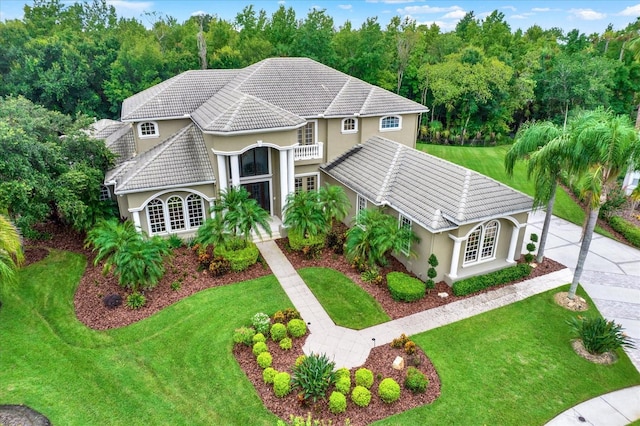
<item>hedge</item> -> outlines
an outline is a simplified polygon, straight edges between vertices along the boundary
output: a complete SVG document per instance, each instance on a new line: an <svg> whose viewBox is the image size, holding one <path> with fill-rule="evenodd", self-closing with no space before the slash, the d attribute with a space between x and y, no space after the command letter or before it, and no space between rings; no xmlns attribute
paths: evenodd
<svg viewBox="0 0 640 426"><path fill-rule="evenodd" d="M412 302L420 299L425 296L426 287L425 283L416 278L410 276L404 273L398 272L391 272L386 276L388 288L394 300L399 301Z"/></svg>
<svg viewBox="0 0 640 426"><path fill-rule="evenodd" d="M494 286L514 281L529 276L532 270L531 266L523 263L518 265L487 274L469 278L455 282L452 287L453 291L456 296L463 296Z"/></svg>
<svg viewBox="0 0 640 426"><path fill-rule="evenodd" d="M620 233L634 246L640 248L640 228L620 217L614 215L609 221L609 223L614 230Z"/></svg>
<svg viewBox="0 0 640 426"><path fill-rule="evenodd" d="M326 240L326 235L323 233L305 238L301 233L291 229L288 233L288 239L290 248L295 251L301 251L305 250L314 253L319 251L325 246Z"/></svg>
<svg viewBox="0 0 640 426"><path fill-rule="evenodd" d="M219 246L215 248L214 252L216 256L221 256L228 260L230 263L232 271L238 272L245 270L256 263L260 252L254 242L248 241L246 247L238 250L229 250L222 246Z"/></svg>

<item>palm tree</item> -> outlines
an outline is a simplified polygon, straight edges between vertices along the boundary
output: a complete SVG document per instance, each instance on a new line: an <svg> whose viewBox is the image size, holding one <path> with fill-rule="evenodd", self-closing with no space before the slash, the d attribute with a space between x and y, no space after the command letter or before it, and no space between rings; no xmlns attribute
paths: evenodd
<svg viewBox="0 0 640 426"><path fill-rule="evenodd" d="M0 283L4 284L15 283L17 279L16 274L17 268L21 265L24 260L24 256L22 248L22 241L18 230L8 218L0 214Z"/></svg>
<svg viewBox="0 0 640 426"><path fill-rule="evenodd" d="M118 275L119 284L124 287L129 287L136 291L141 287L147 288L151 288L155 286L163 276L165 272L164 265L164 258L172 252L167 241L159 236L155 236L149 239L139 239L135 241L130 241L123 246L113 255L114 275Z"/></svg>
<svg viewBox="0 0 640 426"><path fill-rule="evenodd" d="M329 185L328 182L325 186L321 187L318 193L318 198L323 210L329 229L333 228L334 220L340 221L344 219L348 213L351 207L350 202L343 188L337 185Z"/></svg>
<svg viewBox="0 0 640 426"><path fill-rule="evenodd" d="M313 191L298 191L287 195L286 202L284 209L284 225L288 227L294 232L305 238L319 235L326 232L328 225L327 217L324 211L317 192Z"/></svg>
<svg viewBox="0 0 640 426"><path fill-rule="evenodd" d="M245 187L232 187L227 190L222 191L220 201L214 209L217 214L223 214L222 219L226 227L234 237L238 237L247 241L251 239L251 232L254 231L261 237L259 228L261 228L271 237L271 229L269 223L269 213L261 207L255 199L251 198Z"/></svg>
<svg viewBox="0 0 640 426"><path fill-rule="evenodd" d="M560 158L562 153L561 148L566 141L566 136L562 129L550 122L527 123L518 131L515 142L505 156L505 169L508 175L512 178L515 165L518 160L528 159L527 176L529 180L533 175L535 184L534 206L535 210L546 204L546 213L539 244L536 262L542 262L554 206L558 181L563 170L563 166ZM543 154L539 153L540 148L549 144L552 145Z"/></svg>
<svg viewBox="0 0 640 426"><path fill-rule="evenodd" d="M93 244L95 252L97 249L97 254L94 260L94 265L97 265L100 261L105 260L104 271L105 274L113 265L113 258L116 252L129 243L141 240L143 236L136 231L134 224L129 221L122 223L117 220L101 220L92 229L88 231L85 241L85 249Z"/></svg>
<svg viewBox="0 0 640 426"><path fill-rule="evenodd" d="M617 116L609 109L600 108L594 111L587 111L580 114L572 121L567 157L571 159L569 172L581 177L582 191L588 202L589 211L584 234L572 283L569 292L569 298L573 300L581 276L601 206L606 202L608 194L615 186L618 178L631 162L640 160L640 144L638 140L638 134L629 118L625 116Z"/></svg>

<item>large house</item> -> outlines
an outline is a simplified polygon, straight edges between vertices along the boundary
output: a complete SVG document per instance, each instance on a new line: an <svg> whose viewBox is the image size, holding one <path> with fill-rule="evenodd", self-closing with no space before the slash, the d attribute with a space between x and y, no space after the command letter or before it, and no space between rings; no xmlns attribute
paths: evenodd
<svg viewBox="0 0 640 426"><path fill-rule="evenodd" d="M418 254L417 258L399 255L409 270L424 278L428 267L426 260L432 252L439 258L438 278L450 283L467 276L502 268L514 263L521 251L528 214L532 207L532 198L479 174L415 150L415 145L420 115L429 110L424 106L306 58L271 58L239 70L207 70L187 71L124 100L120 121L102 120L95 124L94 131L118 157L116 167L107 173L102 197L111 197L117 201L121 215L133 221L137 228L153 235L192 235L204 221L221 190L242 185L275 218L281 218L287 193L314 190L326 182L343 185L352 201L352 210L347 222L362 208L379 206L398 218L399 226L410 226L422 240L409 249Z"/></svg>

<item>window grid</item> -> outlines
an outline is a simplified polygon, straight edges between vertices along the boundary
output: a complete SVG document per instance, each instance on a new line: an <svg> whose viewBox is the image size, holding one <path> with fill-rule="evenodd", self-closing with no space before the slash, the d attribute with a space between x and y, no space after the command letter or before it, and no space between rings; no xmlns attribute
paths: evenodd
<svg viewBox="0 0 640 426"><path fill-rule="evenodd" d="M189 222L189 227L197 227L203 224L204 220L204 214L203 201L201 197L194 194L192 194L187 197L187 206Z"/></svg>
<svg viewBox="0 0 640 426"><path fill-rule="evenodd" d="M295 182L294 189L296 193L302 191L303 185L303 181L301 177L297 177L299 178L295 178L294 184Z"/></svg>
<svg viewBox="0 0 640 426"><path fill-rule="evenodd" d="M175 196L169 198L167 202L169 218L170 227L172 231L186 229L183 205L182 198Z"/></svg>
<svg viewBox="0 0 640 426"><path fill-rule="evenodd" d="M495 244L497 237L498 224L497 221L492 221L485 226L483 242L482 246L481 259L493 258L495 249Z"/></svg>
<svg viewBox="0 0 640 426"><path fill-rule="evenodd" d="M381 119L381 129L390 129L399 128L400 126L400 121L399 117L395 116L388 116Z"/></svg>
<svg viewBox="0 0 640 426"><path fill-rule="evenodd" d="M494 258L499 232L499 222L494 220L483 225L478 226L467 238L464 260L463 264L467 264L489 259Z"/></svg>
<svg viewBox="0 0 640 426"><path fill-rule="evenodd" d="M165 221L163 205L162 201L158 199L155 199L148 203L147 209L149 224L150 231L152 234L166 231L166 225Z"/></svg>
<svg viewBox="0 0 640 426"><path fill-rule="evenodd" d="M307 122L306 125L298 129L298 143L301 145L311 145L315 144L315 122Z"/></svg>
<svg viewBox="0 0 640 426"><path fill-rule="evenodd" d="M352 118L348 118L343 120L343 132L353 132L357 130L356 124L356 120Z"/></svg>
<svg viewBox="0 0 640 426"><path fill-rule="evenodd" d="M151 122L145 122L140 124L140 135L143 136L155 136L157 135L157 131L155 123Z"/></svg>
<svg viewBox="0 0 640 426"><path fill-rule="evenodd" d="M110 199L111 198L111 194L109 189L107 186L103 185L102 184L100 191L99 201L105 201Z"/></svg>
<svg viewBox="0 0 640 426"><path fill-rule="evenodd" d="M401 214L399 216L399 227L402 228L406 229L411 232L412 226L412 221L408 218ZM405 248L404 246L402 250L403 254L404 254L408 256L410 252L411 248L411 240L409 239L406 243Z"/></svg>
<svg viewBox="0 0 640 426"><path fill-rule="evenodd" d="M307 177L306 178L306 190L309 191L314 191L316 188L316 176L309 176Z"/></svg>
<svg viewBox="0 0 640 426"><path fill-rule="evenodd" d="M367 208L367 199L358 194L357 197L356 210L357 208L356 215L356 222L357 224L360 220L360 213Z"/></svg>

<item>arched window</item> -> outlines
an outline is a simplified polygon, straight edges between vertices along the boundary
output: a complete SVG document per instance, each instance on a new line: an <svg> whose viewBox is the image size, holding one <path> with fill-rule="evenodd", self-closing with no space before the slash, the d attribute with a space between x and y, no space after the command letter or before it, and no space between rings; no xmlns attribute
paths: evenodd
<svg viewBox="0 0 640 426"><path fill-rule="evenodd" d="M158 127L155 122L143 122L138 124L138 133L140 138L146 138L157 137L159 136Z"/></svg>
<svg viewBox="0 0 640 426"><path fill-rule="evenodd" d="M99 200L101 201L105 201L111 199L111 192L108 186L104 185L101 185Z"/></svg>
<svg viewBox="0 0 640 426"><path fill-rule="evenodd" d="M497 243L499 231L499 223L497 220L493 220L477 227L470 233L467 239L463 264L467 265L468 264L489 260L495 258L495 250Z"/></svg>
<svg viewBox="0 0 640 426"><path fill-rule="evenodd" d="M380 119L380 131L388 131L399 130L401 127L401 116L386 116Z"/></svg>
<svg viewBox="0 0 640 426"><path fill-rule="evenodd" d="M150 232L152 234L164 232L166 231L166 225L164 211L164 206L163 202L159 199L154 199L148 203L147 208L147 214Z"/></svg>
<svg viewBox="0 0 640 426"><path fill-rule="evenodd" d="M175 231L185 229L185 216L184 211L183 202L181 198L177 196L172 196L167 200L167 204L169 217L170 230Z"/></svg>
<svg viewBox="0 0 640 426"><path fill-rule="evenodd" d="M342 133L356 133L358 130L358 123L357 119L353 118L346 118L342 120Z"/></svg>
<svg viewBox="0 0 640 426"><path fill-rule="evenodd" d="M189 227L198 227L203 224L204 220L204 212L203 201L201 197L195 194L192 194L187 197L187 212L189 219Z"/></svg>

